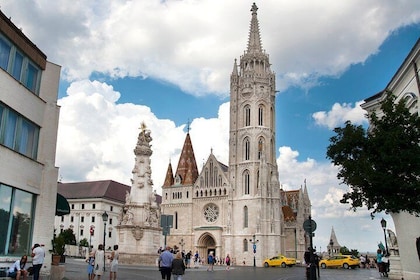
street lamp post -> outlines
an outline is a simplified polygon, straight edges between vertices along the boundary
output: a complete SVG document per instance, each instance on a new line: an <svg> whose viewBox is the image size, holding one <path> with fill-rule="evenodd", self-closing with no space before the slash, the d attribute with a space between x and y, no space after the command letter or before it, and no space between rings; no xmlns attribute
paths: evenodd
<svg viewBox="0 0 420 280"><path fill-rule="evenodd" d="M108 219L108 215L106 211L104 211L103 215L102 213L102 218L104 223L104 227L103 234L104 234L103 239L104 258L104 265L103 269L105 272L105 259L106 245L105 247L106 243L106 224Z"/></svg>
<svg viewBox="0 0 420 280"><path fill-rule="evenodd" d="M255 234L254 234L252 239L250 239L248 240L252 243L250 244L253 244L253 251L254 255L253 260L253 266L256 267L256 245L259 241L260 240L256 240L256 238Z"/></svg>
<svg viewBox="0 0 420 280"><path fill-rule="evenodd" d="M383 217L381 221L380 221L382 229L383 229L385 242L386 250L387 255L388 253L388 247L386 233L387 222L386 221Z"/></svg>

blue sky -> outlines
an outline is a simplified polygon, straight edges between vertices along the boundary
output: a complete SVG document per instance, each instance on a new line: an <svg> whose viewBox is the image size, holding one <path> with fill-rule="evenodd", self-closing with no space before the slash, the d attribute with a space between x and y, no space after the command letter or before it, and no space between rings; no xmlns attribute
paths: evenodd
<svg viewBox="0 0 420 280"><path fill-rule="evenodd" d="M0 0L1 10L48 56L48 60L62 66L58 103L61 107L56 163L60 168L60 179L65 182L109 179L129 184L134 163L133 151L142 120L151 130L153 139L152 174L155 189L159 192L169 161L176 165L186 132L186 123L190 122L190 132L199 169L211 150L221 162L228 164L229 98L229 80L235 58L239 59L247 44L252 3L241 0L163 1L111 1L99 4L94 1L24 1ZM372 221L364 208L354 213L338 202L347 188L336 180L337 169L331 166L325 156L333 128L341 125L347 120L367 126L363 111L358 105L366 98L384 89L420 35L420 1L285 1L269 0L256 2L263 48L267 51L276 74L278 93L276 98L277 158L281 183L286 190L302 187L305 178L312 203L312 217L318 224L313 244L325 250L332 226L341 245L364 251L374 251L383 234L379 221L384 216L393 229L391 216L380 214Z"/></svg>

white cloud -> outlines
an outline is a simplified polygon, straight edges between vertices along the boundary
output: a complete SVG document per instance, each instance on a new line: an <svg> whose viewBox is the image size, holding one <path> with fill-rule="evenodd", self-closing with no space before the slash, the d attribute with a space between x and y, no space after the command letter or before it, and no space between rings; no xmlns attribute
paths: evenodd
<svg viewBox="0 0 420 280"><path fill-rule="evenodd" d="M357 101L353 109L352 104L343 103L343 104L336 103L332 106L331 110L327 112L323 111L316 112L312 114L312 118L314 119L316 124L320 126L325 126L329 128L329 129L333 129L344 124L348 120L355 124L367 124L366 113L360 106L365 101Z"/></svg>
<svg viewBox="0 0 420 280"><path fill-rule="evenodd" d="M250 19L250 4L240 0L166 1L155 0L137 1L70 1L24 1L2 0L2 11L36 43L48 55L48 59L63 66L63 76L70 80L88 78L93 71L116 77L130 77L147 76L170 82L193 95L216 94L226 97L234 58L244 51ZM263 46L270 54L270 60L277 75L277 86L280 91L291 85L308 88L317 84L319 76L338 76L352 64L362 63L371 55L377 52L378 48L390 33L402 26L420 21L420 1L414 1L287 1L268 0L257 4Z"/></svg>

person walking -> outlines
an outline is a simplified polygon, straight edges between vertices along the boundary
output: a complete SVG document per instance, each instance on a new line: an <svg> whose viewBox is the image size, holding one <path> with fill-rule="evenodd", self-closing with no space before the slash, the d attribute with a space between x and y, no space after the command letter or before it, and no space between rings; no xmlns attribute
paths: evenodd
<svg viewBox="0 0 420 280"><path fill-rule="evenodd" d="M43 248L37 243L33 246L32 251L32 255L31 253L33 268L33 280L39 280L39 276L44 260L45 256L45 252Z"/></svg>
<svg viewBox="0 0 420 280"><path fill-rule="evenodd" d="M165 250L162 252L159 258L159 268L163 280L170 280L171 278L172 266L172 262L174 258L172 253L171 252L171 248L168 246L166 246Z"/></svg>
<svg viewBox="0 0 420 280"><path fill-rule="evenodd" d="M208 261L208 266L207 271L214 271L214 259L213 252L210 252L208 256L207 263Z"/></svg>
<svg viewBox="0 0 420 280"><path fill-rule="evenodd" d="M184 275L186 267L183 260L181 252L177 252L175 257L172 262L172 274L174 275L174 279L177 280L182 280L182 275Z"/></svg>
<svg viewBox="0 0 420 280"><path fill-rule="evenodd" d="M230 270L230 268L231 260L229 255L228 253L225 259L226 269L226 270Z"/></svg>
<svg viewBox="0 0 420 280"><path fill-rule="evenodd" d="M86 260L87 264L88 262L87 270L88 276L88 280L93 280L94 278L94 269L95 257L94 259L95 253L93 252L91 252Z"/></svg>
<svg viewBox="0 0 420 280"><path fill-rule="evenodd" d="M28 274L27 270L25 268L27 261L27 256L25 255L23 255L20 260L15 261L14 263L9 269L7 276L17 280L20 280L21 275L23 279L24 280L28 279L26 278Z"/></svg>
<svg viewBox="0 0 420 280"><path fill-rule="evenodd" d="M100 280L102 275L103 275L105 266L104 259L104 249L102 244L99 244L98 246L98 250L96 250L95 255L95 263L94 276L93 280L97 275L97 279Z"/></svg>
<svg viewBox="0 0 420 280"><path fill-rule="evenodd" d="M116 280L117 276L118 268L118 260L119 256L118 245L114 245L113 249L114 249L109 258L111 263L110 274L110 280Z"/></svg>

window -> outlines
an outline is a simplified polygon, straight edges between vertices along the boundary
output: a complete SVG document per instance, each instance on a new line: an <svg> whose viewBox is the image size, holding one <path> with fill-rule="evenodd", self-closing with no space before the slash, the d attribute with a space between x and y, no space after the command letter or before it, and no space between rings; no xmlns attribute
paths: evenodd
<svg viewBox="0 0 420 280"><path fill-rule="evenodd" d="M250 143L248 138L247 137L244 141L244 156L245 160L249 160L250 158Z"/></svg>
<svg viewBox="0 0 420 280"><path fill-rule="evenodd" d="M9 73L13 77L20 82L27 88L32 92L38 95L39 88L39 84L41 79L41 70L30 58L26 56L4 37L0 35L0 67Z"/></svg>
<svg viewBox="0 0 420 280"><path fill-rule="evenodd" d="M84 230L82 228L80 231L80 236L83 236L84 232Z"/></svg>
<svg viewBox="0 0 420 280"><path fill-rule="evenodd" d="M263 116L264 112L263 107L264 106L260 105L258 111L258 125L261 126L263 125Z"/></svg>
<svg viewBox="0 0 420 280"><path fill-rule="evenodd" d="M258 158L260 161L262 153L264 149L264 142L263 138L260 138L258 142Z"/></svg>
<svg viewBox="0 0 420 280"><path fill-rule="evenodd" d="M112 225L113 219L111 217L109 220L109 224Z"/></svg>
<svg viewBox="0 0 420 280"><path fill-rule="evenodd" d="M5 70L7 71L8 66L9 62L10 55L11 49L11 45L1 37L0 38L0 67Z"/></svg>
<svg viewBox="0 0 420 280"><path fill-rule="evenodd" d="M113 206L110 206L110 210L112 213L113 209Z"/></svg>
<svg viewBox="0 0 420 280"><path fill-rule="evenodd" d="M248 251L248 241L249 240L245 239L243 241L243 251L246 252Z"/></svg>
<svg viewBox="0 0 420 280"><path fill-rule="evenodd" d="M96 209L96 204L94 204L96 203L92 204L92 209Z"/></svg>
<svg viewBox="0 0 420 280"><path fill-rule="evenodd" d="M245 115L245 126L250 126L251 112L250 106L248 104L247 107L246 105L244 109L245 113L244 111Z"/></svg>
<svg viewBox="0 0 420 280"><path fill-rule="evenodd" d="M109 231L108 233L108 237L111 238L112 238L112 231Z"/></svg>
<svg viewBox="0 0 420 280"><path fill-rule="evenodd" d="M85 209L85 205L83 204L81 204L81 209Z"/></svg>
<svg viewBox="0 0 420 280"><path fill-rule="evenodd" d="M70 218L70 222L74 222L74 216L71 216Z"/></svg>
<svg viewBox="0 0 420 280"><path fill-rule="evenodd" d="M251 194L250 193L250 176L249 171L245 171L244 174L243 178L244 182L244 189L243 191L245 195Z"/></svg>
<svg viewBox="0 0 420 280"><path fill-rule="evenodd" d="M4 104L0 102L0 143L13 150L24 155L33 159L36 159L37 155L38 144L39 134L40 127L36 125L10 108Z"/></svg>
<svg viewBox="0 0 420 280"><path fill-rule="evenodd" d="M243 211L243 218L244 218L243 222L243 226L244 228L248 228L248 207L246 206L244 206Z"/></svg>
<svg viewBox="0 0 420 280"><path fill-rule="evenodd" d="M71 209L74 209L74 204L71 204Z"/></svg>
<svg viewBox="0 0 420 280"><path fill-rule="evenodd" d="M7 255L20 256L27 253L28 248L31 248L32 227L34 214L34 208L35 196L32 194L6 185L0 184L0 197L2 198L0 201L0 210L2 221L2 225L0 228L0 255Z"/></svg>
<svg viewBox="0 0 420 280"><path fill-rule="evenodd" d="M91 222L94 223L95 221L95 216L92 216L91 218Z"/></svg>
<svg viewBox="0 0 420 280"><path fill-rule="evenodd" d="M81 221L83 224L84 220L84 216L81 216Z"/></svg>
<svg viewBox="0 0 420 280"><path fill-rule="evenodd" d="M64 222L64 216L59 217L61 218L61 222Z"/></svg>

